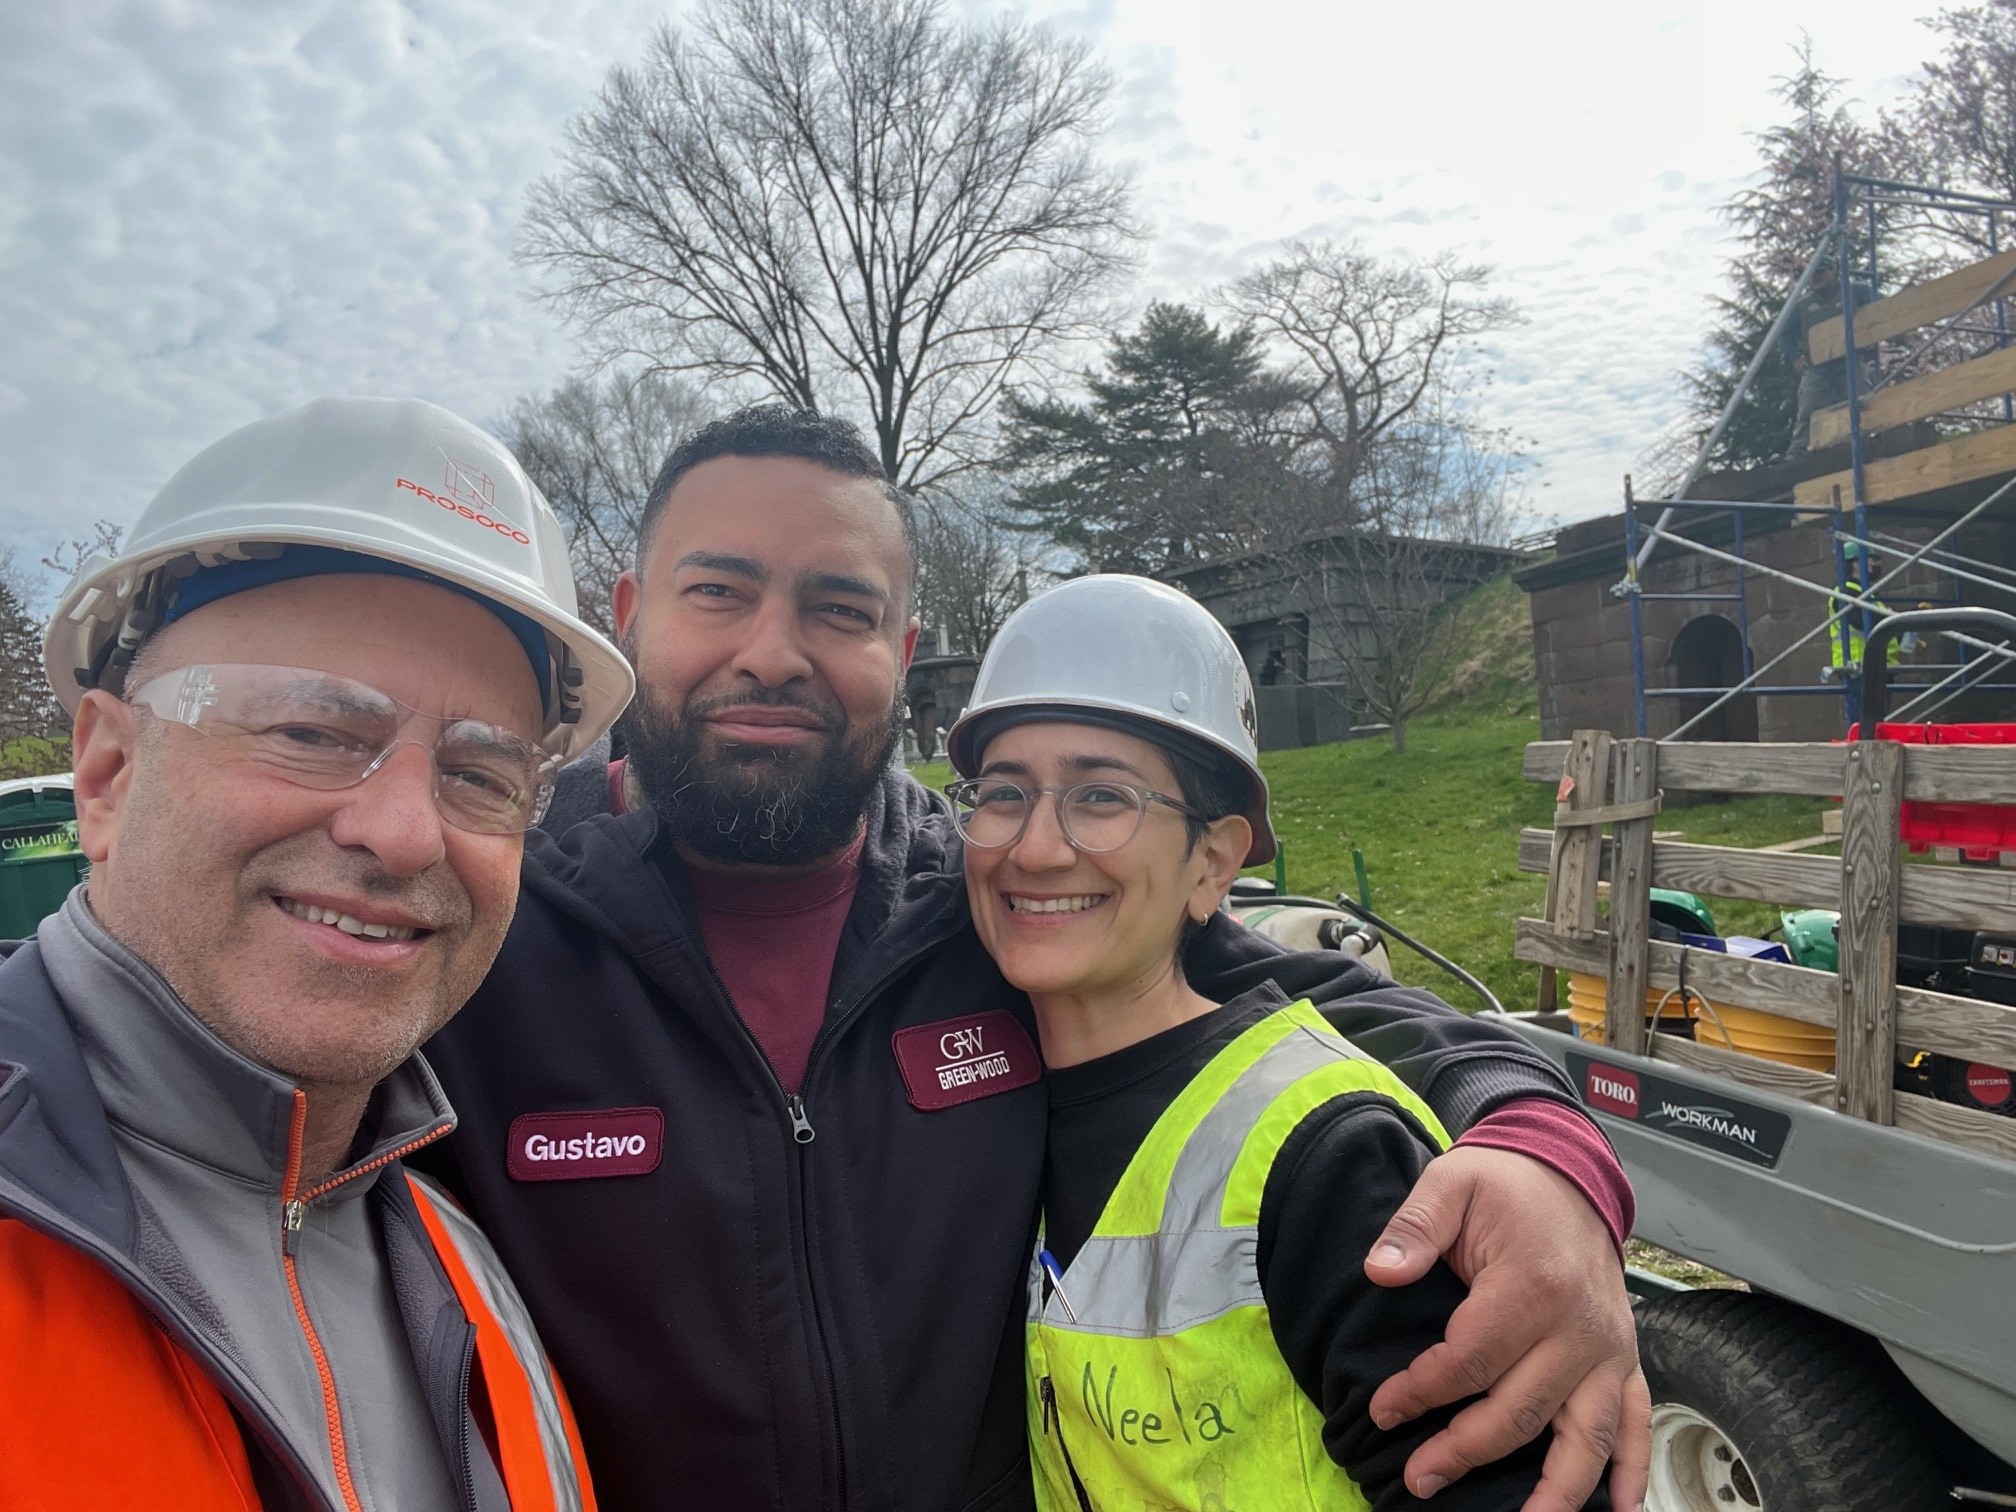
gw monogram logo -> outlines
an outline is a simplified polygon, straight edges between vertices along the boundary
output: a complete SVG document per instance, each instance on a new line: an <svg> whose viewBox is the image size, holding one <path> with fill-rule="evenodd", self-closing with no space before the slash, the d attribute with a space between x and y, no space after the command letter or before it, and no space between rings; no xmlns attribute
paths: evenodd
<svg viewBox="0 0 2016 1512"><path fill-rule="evenodd" d="M1012 1069L1007 1053L987 1050L984 1025L953 1029L940 1036L937 1044L944 1062L935 1068L939 1086L943 1090L980 1083L1009 1075Z"/></svg>

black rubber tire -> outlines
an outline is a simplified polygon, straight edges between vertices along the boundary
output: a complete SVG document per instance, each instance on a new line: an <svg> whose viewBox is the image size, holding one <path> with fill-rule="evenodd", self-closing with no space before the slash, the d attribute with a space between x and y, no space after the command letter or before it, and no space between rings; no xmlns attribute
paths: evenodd
<svg viewBox="0 0 2016 1512"><path fill-rule="evenodd" d="M1698 1290L1645 1300L1636 1309L1641 1358L1654 1404L1677 1402L1709 1418L1737 1447L1766 1512L1933 1512L1953 1505L1928 1438L1923 1401L1876 1342L1794 1304L1769 1296L1736 1291ZM1741 1500L1701 1512L1745 1512Z"/></svg>

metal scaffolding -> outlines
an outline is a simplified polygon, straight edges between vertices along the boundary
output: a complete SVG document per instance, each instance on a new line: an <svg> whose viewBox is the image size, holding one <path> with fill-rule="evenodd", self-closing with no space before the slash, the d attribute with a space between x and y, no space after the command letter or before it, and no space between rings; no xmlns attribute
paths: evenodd
<svg viewBox="0 0 2016 1512"><path fill-rule="evenodd" d="M1878 619L1900 611L1882 597L1884 589L1915 568L1952 579L1950 598L1913 593L1903 607L1961 603L1962 582L2016 595L2016 570L1948 549L1943 544L2016 491L2013 477L1922 544L1869 529L1864 407L1944 336L1960 331L1989 339L1995 349L2007 348L2011 334L2004 295L2016 297L2016 266L2001 274L1958 310L1938 321L1916 345L1887 362L1881 341L1858 349L1855 329L1858 275L1868 280L1868 304L1876 301L1881 206L1983 218L1991 258L2000 250L2000 217L2016 215L2016 202L1846 173L1836 165L1833 219L1670 500L1662 500L1656 521L1642 522L1629 477L1624 488L1625 577L1611 589L1629 605L1636 733L1648 734L1648 698L1711 698L1663 740L1678 739L1739 696L1825 696L1841 698L1843 731L1859 720L1860 678L1848 667L1834 681L1766 683L1766 675L1823 634L1860 645ZM1778 502L1691 499L1687 497L1822 268L1840 269L1850 490L1846 500L1837 486L1828 506ZM1727 687L1651 687L1646 678L1644 604L1670 602L1733 604L1741 648L1741 680ZM1924 705L1923 719L1968 691L2016 690L2016 682L1987 680L2016 655L2016 645L1941 631L1958 649L1958 662L1913 665L1906 670L1947 674L1936 681L1900 682L1897 690L1913 694L1891 717L1898 720ZM1753 652L1750 619L1750 578L1781 580L1825 598L1827 611L1815 626L1760 666ZM1745 532L1762 519L1789 515L1794 523L1827 521L1834 572L1831 584L1800 578L1746 557ZM1662 542L1733 566L1734 592L1647 592L1643 571ZM1678 531L1682 510L1699 524L1708 511L1728 518L1731 549L1722 550ZM1865 226L1866 261L1856 261L1857 219ZM2003 424L2016 419L2010 395L2001 396ZM1864 362L1873 360L1877 376L1865 395ZM1983 306L1992 307L1993 324L1969 319ZM1877 557L1895 564L1876 577Z"/></svg>

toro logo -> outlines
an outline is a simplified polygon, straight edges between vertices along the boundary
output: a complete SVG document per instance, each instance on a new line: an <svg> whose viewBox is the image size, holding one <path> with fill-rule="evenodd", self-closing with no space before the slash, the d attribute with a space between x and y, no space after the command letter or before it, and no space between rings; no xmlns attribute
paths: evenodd
<svg viewBox="0 0 2016 1512"><path fill-rule="evenodd" d="M1592 1108L1630 1118L1638 1118L1640 1111L1640 1084L1637 1074L1628 1070L1591 1061L1585 1074L1584 1099Z"/></svg>
<svg viewBox="0 0 2016 1512"><path fill-rule="evenodd" d="M507 1134L507 1171L517 1181L543 1181L640 1175L655 1170L663 1157L663 1114L658 1108L617 1108L574 1112L551 1112L520 1115L512 1121Z"/></svg>
<svg viewBox="0 0 2016 1512"><path fill-rule="evenodd" d="M1029 1085L1040 1078L1040 1059L1027 1033L1010 1012L998 1011L899 1030L891 1041L910 1103L918 1110L929 1112Z"/></svg>
<svg viewBox="0 0 2016 1512"><path fill-rule="evenodd" d="M531 545L530 536L502 517L496 506L494 484L488 475L473 465L450 458L446 460L443 481L439 493L402 476L396 479L395 488L407 490L457 516L523 545Z"/></svg>

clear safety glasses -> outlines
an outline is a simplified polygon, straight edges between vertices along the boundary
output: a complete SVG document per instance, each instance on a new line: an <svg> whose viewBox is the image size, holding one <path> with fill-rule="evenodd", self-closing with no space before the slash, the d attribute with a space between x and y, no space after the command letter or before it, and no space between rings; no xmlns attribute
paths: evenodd
<svg viewBox="0 0 2016 1512"><path fill-rule="evenodd" d="M502 727L470 719L445 720L413 708L364 683L308 669L246 664L184 666L153 679L127 695L127 702L231 746L248 760L281 779L308 788L332 790L358 785L383 765L400 745L415 744L430 752L435 770L435 796L442 819L461 830L482 834L523 833L540 820L550 800L558 761L536 744Z"/></svg>
<svg viewBox="0 0 2016 1512"><path fill-rule="evenodd" d="M1063 834L1073 848L1088 855L1118 851L1135 837L1150 803L1159 803L1193 818L1198 816L1187 804L1156 791L1110 781L1092 781L1064 788L1034 787L1010 779L985 777L958 781L944 789L953 802L967 843L986 850L1012 846L1023 836L1035 807L1045 794L1054 797Z"/></svg>

